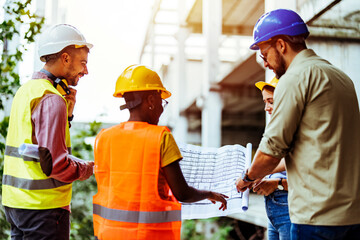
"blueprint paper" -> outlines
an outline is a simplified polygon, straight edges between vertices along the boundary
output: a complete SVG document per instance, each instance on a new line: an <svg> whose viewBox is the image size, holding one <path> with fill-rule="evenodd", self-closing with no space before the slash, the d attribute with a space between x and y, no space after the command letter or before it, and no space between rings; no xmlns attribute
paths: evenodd
<svg viewBox="0 0 360 240"><path fill-rule="evenodd" d="M24 156L36 159L40 159L39 152L38 147L39 149L39 146L35 144L32 144L24 143L20 145L18 149L18 153L22 156ZM71 156L73 158L79 159L78 158L72 155L68 155Z"/></svg>
<svg viewBox="0 0 360 240"><path fill-rule="evenodd" d="M18 151L20 155L26 156L31 158L40 159L38 149L38 145L32 144L31 144L24 143L19 146Z"/></svg>
<svg viewBox="0 0 360 240"><path fill-rule="evenodd" d="M224 216L235 213L246 211L248 207L249 195L249 190L239 194L236 189L235 182L244 171L250 166L251 156L251 144L248 144L246 148L240 145L227 145L220 148L209 148L201 147L189 144L178 144L180 150L183 158L180 162L180 166L187 183L192 187L203 190L209 190L222 193L228 196L227 203L227 210L223 211L219 209L221 203L212 204L208 199L193 203L182 203L182 219L201 219L213 217ZM21 155L39 159L38 145L30 144L22 144L19 148L19 154Z"/></svg>
<svg viewBox="0 0 360 240"><path fill-rule="evenodd" d="M249 191L242 193L238 193L236 189L235 182L250 165L252 144L248 144L246 148L240 145L228 145L218 148L210 148L197 146L189 144L178 144L180 150L183 158L180 162L180 166L187 183L194 188L204 190L210 190L215 192L219 192L228 196L227 202L228 206L226 211L219 210L220 203L213 204L208 199L193 203L182 203L182 219L200 219L213 217L224 216L235 213L246 211L248 206Z"/></svg>

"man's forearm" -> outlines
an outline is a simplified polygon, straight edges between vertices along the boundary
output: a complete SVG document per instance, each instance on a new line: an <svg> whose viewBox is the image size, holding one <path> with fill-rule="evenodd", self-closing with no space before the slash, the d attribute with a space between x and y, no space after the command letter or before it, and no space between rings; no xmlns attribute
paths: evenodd
<svg viewBox="0 0 360 240"><path fill-rule="evenodd" d="M269 174L277 167L281 159L276 158L269 155L265 154L259 150L258 149L255 155L254 160L251 166L248 171L248 178L255 180L256 179L260 179Z"/></svg>
<svg viewBox="0 0 360 240"><path fill-rule="evenodd" d="M285 160L283 157L280 162L277 166L272 172L272 174L275 173L286 171Z"/></svg>

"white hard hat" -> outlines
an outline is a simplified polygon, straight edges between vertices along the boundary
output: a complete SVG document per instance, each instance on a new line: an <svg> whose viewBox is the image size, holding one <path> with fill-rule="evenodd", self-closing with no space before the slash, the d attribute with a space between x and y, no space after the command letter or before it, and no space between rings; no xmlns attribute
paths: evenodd
<svg viewBox="0 0 360 240"><path fill-rule="evenodd" d="M72 26L67 24L60 24L52 27L46 30L41 36L39 42L38 48L38 52L41 61L45 62L44 56L57 53L64 49L66 47L71 45L84 46L88 47L89 49L93 47L93 45L86 42L85 37L81 34L79 30Z"/></svg>

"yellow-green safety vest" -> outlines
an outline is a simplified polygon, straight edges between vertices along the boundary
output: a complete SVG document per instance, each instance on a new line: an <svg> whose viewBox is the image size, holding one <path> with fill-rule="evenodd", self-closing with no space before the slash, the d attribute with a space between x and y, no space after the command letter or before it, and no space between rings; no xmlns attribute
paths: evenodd
<svg viewBox="0 0 360 240"><path fill-rule="evenodd" d="M32 79L20 87L13 100L10 117L9 127L6 141L6 145L4 161L4 169L2 187L2 204L8 207L24 209L50 209L68 206L71 200L72 184L62 182L52 178L47 177L42 170L38 159L30 158L19 155L18 150L19 146L23 143L32 143L32 133L31 112L37 102L46 94L56 94L62 97L66 103L66 101L47 79ZM66 135L66 146L71 149L69 126L67 122L65 137Z"/></svg>

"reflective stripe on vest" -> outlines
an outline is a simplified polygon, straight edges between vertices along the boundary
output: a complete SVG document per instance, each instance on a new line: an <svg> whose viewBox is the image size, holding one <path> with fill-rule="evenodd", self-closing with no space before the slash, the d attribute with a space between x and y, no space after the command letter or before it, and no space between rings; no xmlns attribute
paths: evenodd
<svg viewBox="0 0 360 240"><path fill-rule="evenodd" d="M5 155L18 158L23 158L24 161L30 161L39 162L39 159L32 158L27 156L24 156L20 155L18 149L20 148L9 146L6 145L5 150ZM71 154L71 147L70 147L66 149L68 149L69 154Z"/></svg>
<svg viewBox="0 0 360 240"><path fill-rule="evenodd" d="M50 189L55 188L69 184L70 183L64 183L52 178L44 179L37 180L31 179L18 178L13 176L7 175L3 175L3 185L7 185L23 189L31 190Z"/></svg>
<svg viewBox="0 0 360 240"><path fill-rule="evenodd" d="M93 213L98 215L105 219L116 221L124 222L139 223L161 223L168 222L181 221L181 210L164 211L154 212L131 211L114 209L107 208L103 206L97 204L93 204Z"/></svg>
<svg viewBox="0 0 360 240"><path fill-rule="evenodd" d="M18 158L23 158L24 161L30 161L39 162L39 159L31 158L32 157L23 156L19 154L18 149L17 147L7 146L6 145L5 151L5 155Z"/></svg>
<svg viewBox="0 0 360 240"><path fill-rule="evenodd" d="M20 87L13 99L10 117L8 132L6 140L6 148L4 156L4 165L2 193L2 204L8 207L24 209L50 209L68 206L71 200L72 184L58 181L45 175L41 168L40 161L37 159L21 156L18 152L19 146L24 143L32 143L32 136L33 128L31 120L32 110L45 94L55 94L60 96L64 101L67 104L65 99L53 86L47 79L37 79L28 81ZM65 128L65 144L69 149L71 145L68 123Z"/></svg>

